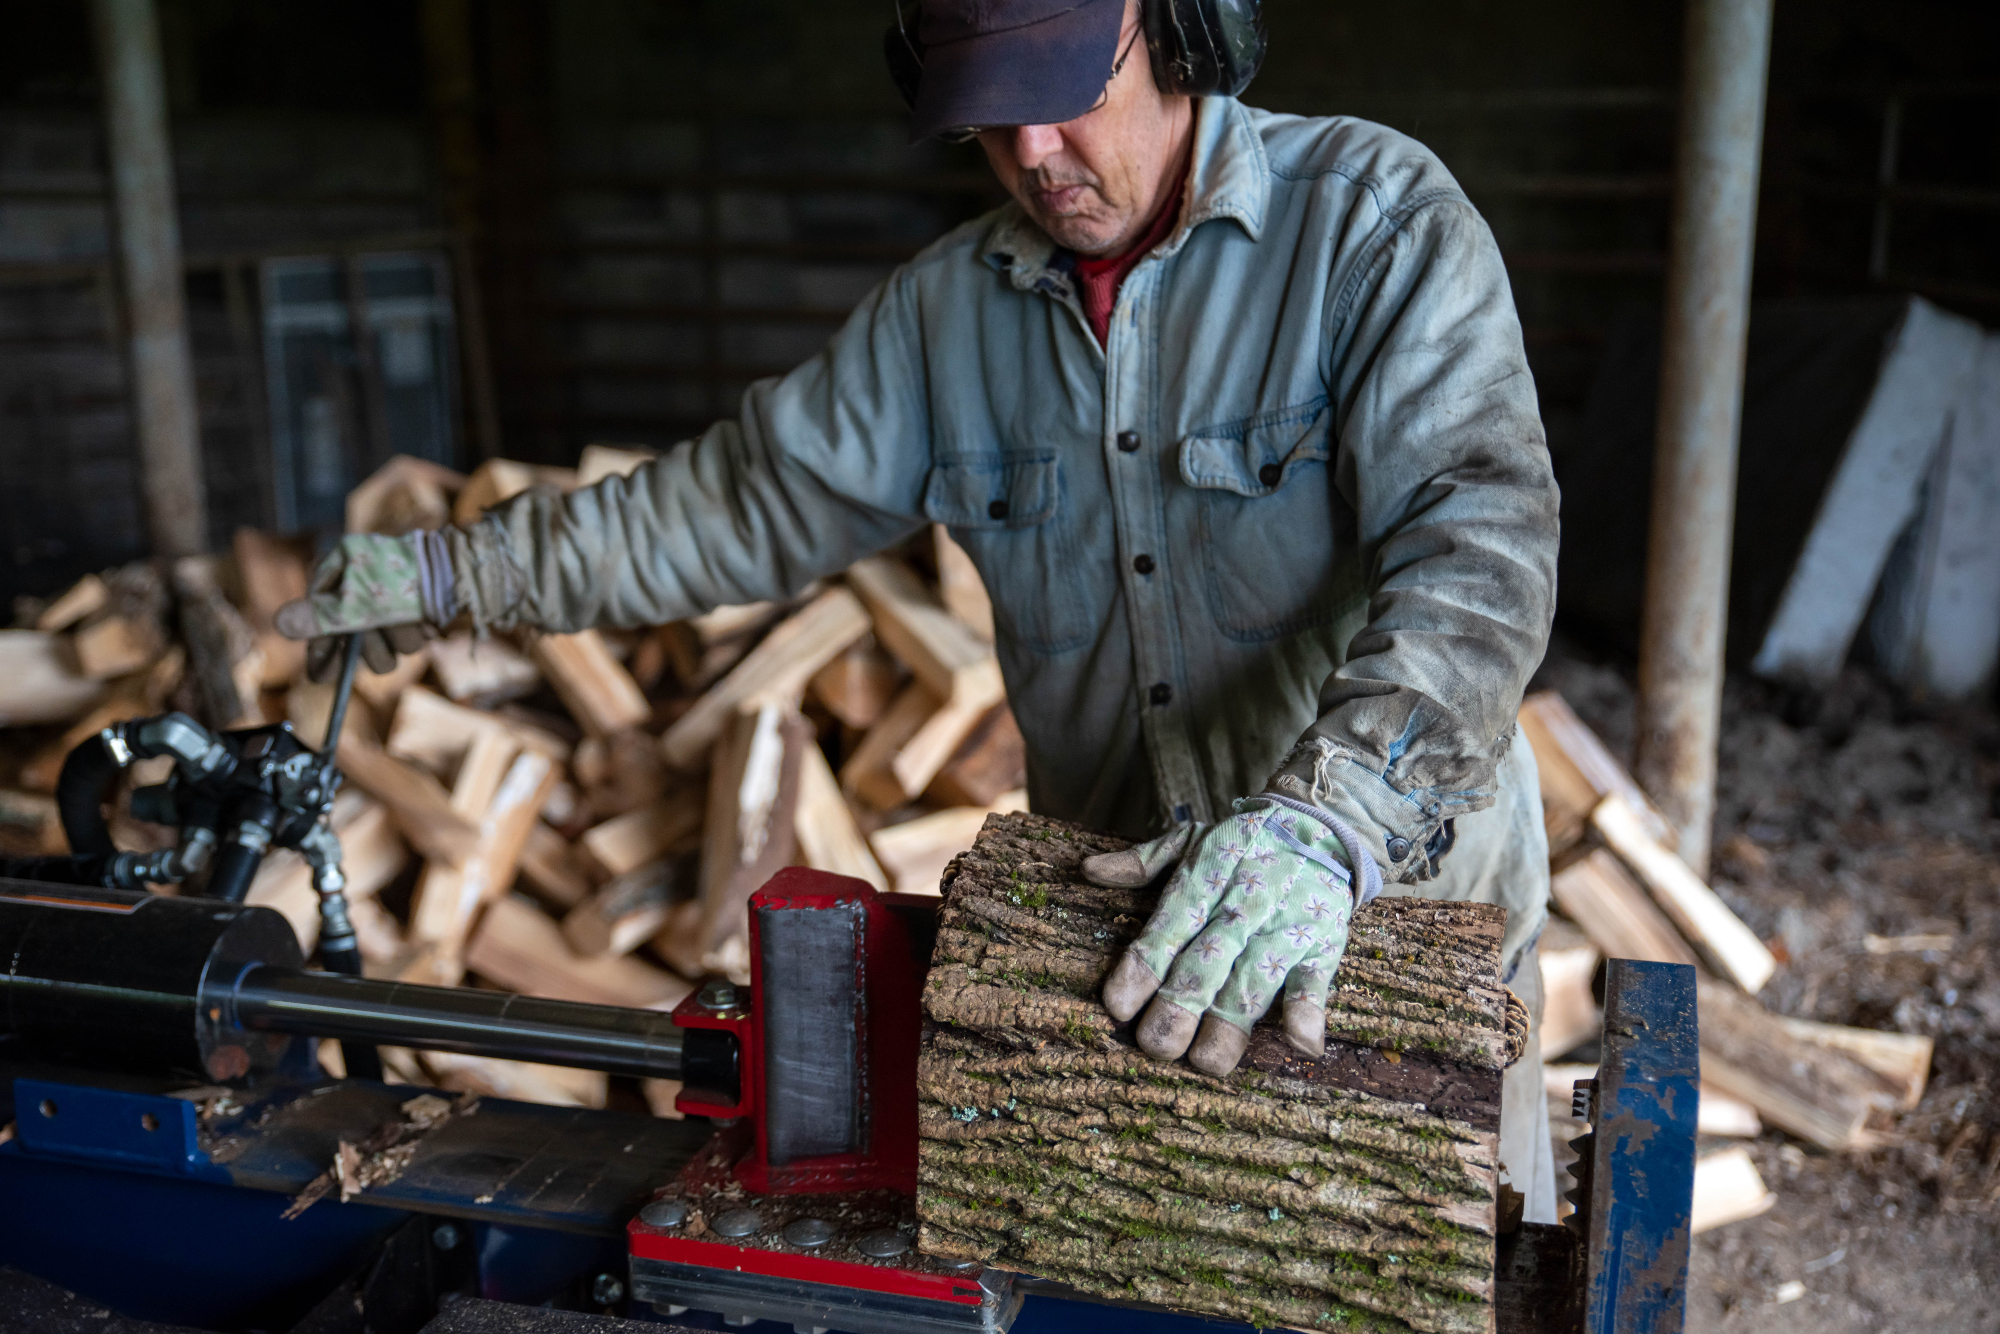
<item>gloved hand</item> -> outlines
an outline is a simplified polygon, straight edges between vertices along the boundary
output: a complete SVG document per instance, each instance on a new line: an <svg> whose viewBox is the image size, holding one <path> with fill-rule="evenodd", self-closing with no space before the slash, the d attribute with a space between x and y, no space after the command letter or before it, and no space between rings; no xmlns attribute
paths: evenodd
<svg viewBox="0 0 2000 1334"><path fill-rule="evenodd" d="M364 631L363 659L377 673L392 671L397 654L414 651L456 615L452 560L443 534L419 531L400 536L350 534L318 564L308 597L285 604L274 618L275 628L288 638L312 640L308 653L308 675L322 681L338 669L340 637Z"/></svg>
<svg viewBox="0 0 2000 1334"><path fill-rule="evenodd" d="M1270 793L1236 802L1234 816L1211 828L1187 826L1125 851L1087 858L1081 867L1086 880L1109 887L1134 887L1152 881L1170 862L1180 862L1151 919L1107 979L1103 994L1107 1010L1122 1023L1152 1001L1135 1035L1143 1051L1162 1060L1187 1055L1194 1068L1219 1076L1233 1070L1248 1047L1250 1029L1268 1010L1283 986L1285 1034L1291 1045L1311 1055L1324 1054L1325 1000L1347 940L1352 910L1381 892L1380 871L1353 830L1324 810Z"/></svg>

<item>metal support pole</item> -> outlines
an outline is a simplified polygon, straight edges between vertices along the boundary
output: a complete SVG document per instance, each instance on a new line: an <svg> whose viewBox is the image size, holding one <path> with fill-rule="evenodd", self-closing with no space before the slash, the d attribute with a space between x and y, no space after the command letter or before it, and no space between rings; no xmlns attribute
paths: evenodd
<svg viewBox="0 0 2000 1334"><path fill-rule="evenodd" d="M1637 776L1678 832L1681 856L1706 876L1711 836L1749 297L1773 0L1688 0L1674 217L1669 258L1651 528L1639 675Z"/></svg>
<svg viewBox="0 0 2000 1334"><path fill-rule="evenodd" d="M186 322L181 252L158 25L153 0L93 0L114 216L126 317L142 483L149 532L157 555L199 555L207 546L206 499L201 464L194 376Z"/></svg>

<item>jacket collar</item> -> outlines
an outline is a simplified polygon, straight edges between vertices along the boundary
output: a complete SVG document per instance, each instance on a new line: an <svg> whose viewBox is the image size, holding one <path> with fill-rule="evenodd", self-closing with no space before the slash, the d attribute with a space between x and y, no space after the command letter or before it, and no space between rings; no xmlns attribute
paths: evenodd
<svg viewBox="0 0 2000 1334"><path fill-rule="evenodd" d="M1270 194L1269 166L1261 138L1240 101L1220 96L1196 99L1192 157L1182 221L1162 247L1167 254L1177 251L1197 226L1225 217L1236 222L1254 242L1261 236ZM1068 288L1066 256L1014 201L1000 209L982 248L982 257L996 269L1008 272L1016 289L1051 291Z"/></svg>

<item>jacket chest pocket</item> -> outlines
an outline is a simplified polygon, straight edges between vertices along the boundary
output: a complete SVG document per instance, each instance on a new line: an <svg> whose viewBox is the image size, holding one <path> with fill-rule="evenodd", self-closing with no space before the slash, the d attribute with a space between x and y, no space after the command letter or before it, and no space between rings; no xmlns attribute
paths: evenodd
<svg viewBox="0 0 2000 1334"><path fill-rule="evenodd" d="M1330 624L1367 592L1359 568L1352 512L1332 484L1331 409L1323 397L1301 405L1203 429L1181 441L1179 467L1182 480L1195 491L1206 588L1214 619L1225 636L1245 643L1270 640Z"/></svg>
<svg viewBox="0 0 2000 1334"><path fill-rule="evenodd" d="M1097 624L1087 605L1076 548L1074 505L1064 489L1060 457L1053 454L1015 455L993 454L941 460L931 469L923 504L928 518L946 525L977 566L992 599L997 633L1037 652L1053 654L1076 649L1091 641Z"/></svg>

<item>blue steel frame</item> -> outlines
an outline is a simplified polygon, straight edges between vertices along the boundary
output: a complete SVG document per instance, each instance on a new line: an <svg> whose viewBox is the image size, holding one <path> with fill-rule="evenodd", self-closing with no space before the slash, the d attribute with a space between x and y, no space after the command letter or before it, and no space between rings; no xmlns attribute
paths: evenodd
<svg viewBox="0 0 2000 1334"><path fill-rule="evenodd" d="M266 1142L219 1163L204 1150L196 1106L184 1099L95 1085L19 1077L12 1085L16 1135L0 1147L0 1264L12 1265L133 1317L201 1327L283 1327L354 1269L413 1213L456 1218L470 1224L482 1296L536 1306L586 1274L623 1266L623 1219L576 1192L560 1192L569 1207L536 1190L503 1190L481 1207L447 1177L413 1180L384 1205L322 1200L291 1222L280 1219L289 1197L317 1167L301 1161L298 1145ZM1610 961L1603 1044L1578 1214L1585 1260L1582 1330L1587 1334L1679 1334L1684 1316L1699 1073L1694 973L1685 966ZM477 1138L449 1157L504 1166L537 1137L591 1154L595 1133L632 1138L616 1115L489 1101L462 1125ZM1238 1332L1245 1326L1033 1294L1014 1324L1014 1334L1117 1334L1121 1331ZM315 1090L328 1110L343 1102L394 1104L418 1090L351 1084ZM702 1137L697 1126L649 1122L659 1139L648 1147L661 1162ZM362 1109L354 1139L379 1121Z"/></svg>
<svg viewBox="0 0 2000 1334"><path fill-rule="evenodd" d="M1585 1334L1680 1334L1684 1324L1699 1097L1699 1049L1695 970L1689 966L1617 959L1608 961L1601 1057L1592 1095L1591 1134L1578 1142L1587 1164L1578 1202L1584 1260L1583 1327Z"/></svg>

